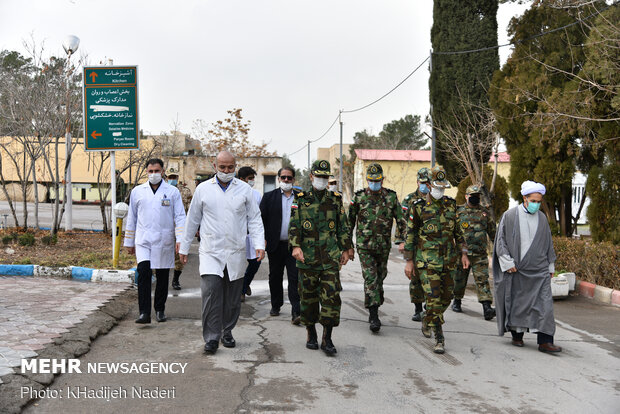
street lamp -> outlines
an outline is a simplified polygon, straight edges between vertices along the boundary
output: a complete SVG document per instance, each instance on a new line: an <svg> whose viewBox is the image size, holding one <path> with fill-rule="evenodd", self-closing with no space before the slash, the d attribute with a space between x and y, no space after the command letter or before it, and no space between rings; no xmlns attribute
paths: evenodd
<svg viewBox="0 0 620 414"><path fill-rule="evenodd" d="M66 158L65 193L67 203L65 207L66 218L65 219L65 231L69 231L72 230L72 194L71 171L71 147L72 143L71 130L70 92L70 61L72 54L76 52L79 46L80 41L78 37L69 34L63 41L63 47L67 55L67 73L66 86L67 90L66 95Z"/></svg>

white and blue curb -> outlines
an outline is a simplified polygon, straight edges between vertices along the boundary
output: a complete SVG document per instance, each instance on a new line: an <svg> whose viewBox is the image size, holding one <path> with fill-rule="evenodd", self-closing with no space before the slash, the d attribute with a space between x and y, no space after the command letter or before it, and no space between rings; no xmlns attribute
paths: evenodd
<svg viewBox="0 0 620 414"><path fill-rule="evenodd" d="M14 265L0 264L0 275L13 276L35 276L44 277L69 278L81 281L104 282L121 282L134 283L137 278L137 271L135 268L128 270L117 270L95 269L75 266L63 267L51 267L35 265Z"/></svg>

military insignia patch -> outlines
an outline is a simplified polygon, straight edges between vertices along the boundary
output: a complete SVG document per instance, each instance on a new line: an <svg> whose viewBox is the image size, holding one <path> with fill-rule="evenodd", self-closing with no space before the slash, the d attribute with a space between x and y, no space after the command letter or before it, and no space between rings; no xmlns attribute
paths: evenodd
<svg viewBox="0 0 620 414"><path fill-rule="evenodd" d="M330 220L328 224L329 229L334 229L335 227L335 222L332 220Z"/></svg>
<svg viewBox="0 0 620 414"><path fill-rule="evenodd" d="M297 195L299 197L301 197L305 194L303 192L299 192Z"/></svg>
<svg viewBox="0 0 620 414"><path fill-rule="evenodd" d="M436 174L437 180L441 181L445 180L446 176L445 178L445 173L441 171L440 171Z"/></svg>
<svg viewBox="0 0 620 414"><path fill-rule="evenodd" d="M362 210L361 213L362 216L367 217L369 214L368 210Z"/></svg>
<svg viewBox="0 0 620 414"><path fill-rule="evenodd" d="M322 169L327 169L328 167L327 163L326 161L322 161L319 163L319 167Z"/></svg>
<svg viewBox="0 0 620 414"><path fill-rule="evenodd" d="M309 220L305 220L302 225L304 229L306 229L307 230L312 228L312 225L310 221Z"/></svg>
<svg viewBox="0 0 620 414"><path fill-rule="evenodd" d="M311 204L311 202L305 202L304 205L305 207L309 207Z"/></svg>
<svg viewBox="0 0 620 414"><path fill-rule="evenodd" d="M430 223L426 225L426 230L430 232L434 231L436 230L436 226L434 224Z"/></svg>
<svg viewBox="0 0 620 414"><path fill-rule="evenodd" d="M461 222L461 227L465 229L469 227L469 224L467 222L463 222L462 224Z"/></svg>
<svg viewBox="0 0 620 414"><path fill-rule="evenodd" d="M374 165L370 167L370 173L375 174L379 171L377 170L376 165L375 167Z"/></svg>
<svg viewBox="0 0 620 414"><path fill-rule="evenodd" d="M297 209L298 207L299 206L295 203L292 203L291 208L293 209Z"/></svg>

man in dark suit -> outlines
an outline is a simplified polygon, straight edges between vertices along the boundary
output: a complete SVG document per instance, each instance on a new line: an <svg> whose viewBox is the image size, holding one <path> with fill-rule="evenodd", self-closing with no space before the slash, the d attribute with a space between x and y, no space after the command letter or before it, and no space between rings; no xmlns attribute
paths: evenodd
<svg viewBox="0 0 620 414"><path fill-rule="evenodd" d="M260 208L265 231L266 247L269 264L269 283L271 298L271 316L278 316L284 302L282 285L284 269L286 266L288 283L288 295L292 308L292 324L300 325L300 299L298 291L298 271L296 265L296 261L292 256L290 247L288 243L288 233L291 211L291 206L298 191L293 189L295 178L295 170L291 167L283 167L278 172L279 188L264 194L260 204Z"/></svg>

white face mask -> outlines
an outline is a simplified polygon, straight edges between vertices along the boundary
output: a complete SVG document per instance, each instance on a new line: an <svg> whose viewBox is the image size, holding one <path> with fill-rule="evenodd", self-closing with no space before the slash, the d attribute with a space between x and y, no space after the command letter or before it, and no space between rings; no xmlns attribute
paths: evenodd
<svg viewBox="0 0 620 414"><path fill-rule="evenodd" d="M430 192L431 196L435 199L439 199L443 197L444 193L444 189L442 188L432 187Z"/></svg>
<svg viewBox="0 0 620 414"><path fill-rule="evenodd" d="M320 191L325 190L328 184L328 178L325 178L313 177L313 186L316 190Z"/></svg>
<svg viewBox="0 0 620 414"><path fill-rule="evenodd" d="M230 173L224 173L218 170L217 173L217 178L220 182L224 183L228 183L229 182L234 178L235 174L234 172Z"/></svg>
<svg viewBox="0 0 620 414"><path fill-rule="evenodd" d="M328 186L328 190L333 192L337 191L337 185L333 184L335 185L330 185Z"/></svg>
<svg viewBox="0 0 620 414"><path fill-rule="evenodd" d="M255 184L255 180L248 180L247 183L250 187L254 187Z"/></svg>
<svg viewBox="0 0 620 414"><path fill-rule="evenodd" d="M280 182L280 187L282 191L287 192L291 191L292 189L292 183L284 182Z"/></svg>
<svg viewBox="0 0 620 414"><path fill-rule="evenodd" d="M150 173L152 174L148 174L148 179L150 184L155 185L159 184L161 182L162 178L162 177L161 173Z"/></svg>

